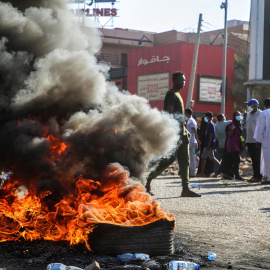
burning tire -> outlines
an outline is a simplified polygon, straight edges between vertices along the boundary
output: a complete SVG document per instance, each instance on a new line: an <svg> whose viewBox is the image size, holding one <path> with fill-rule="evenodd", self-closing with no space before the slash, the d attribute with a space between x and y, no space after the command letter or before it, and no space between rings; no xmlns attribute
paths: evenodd
<svg viewBox="0 0 270 270"><path fill-rule="evenodd" d="M98 224L89 237L89 243L93 251L96 253L107 255L116 255L126 253L144 253L153 256L168 255L173 254L174 249L173 246L173 239L174 221L162 220L157 221L143 226L122 226L110 224Z"/></svg>

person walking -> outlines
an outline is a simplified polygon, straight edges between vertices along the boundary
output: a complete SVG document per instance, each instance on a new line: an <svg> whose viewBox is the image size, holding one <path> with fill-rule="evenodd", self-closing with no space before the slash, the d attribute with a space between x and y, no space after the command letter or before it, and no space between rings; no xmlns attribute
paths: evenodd
<svg viewBox="0 0 270 270"><path fill-rule="evenodd" d="M227 125L226 132L227 136L226 141L226 148L225 152L226 156L222 162L222 166L223 178L226 179L233 180L233 178L229 176L230 174L231 169L233 166L234 178L240 180L245 180L240 176L239 171L240 160L241 144L241 138L243 130L242 129L241 121L242 119L241 114L238 110L233 113L233 119L231 123Z"/></svg>
<svg viewBox="0 0 270 270"><path fill-rule="evenodd" d="M200 141L198 138L197 129L197 123L193 117L193 115L192 117L193 111L189 108L187 108L186 110L185 108L186 126L186 127L188 131L190 134L190 142L189 146L190 156L190 164L189 173L190 177L195 177L196 175L196 159L195 155L197 146L198 143L200 145L201 142Z"/></svg>
<svg viewBox="0 0 270 270"><path fill-rule="evenodd" d="M168 158L166 157L162 158L156 168L148 175L146 185L146 191L152 195L154 195L151 190L151 181L159 175L177 159L179 167L179 174L181 178L182 182L182 188L181 197L200 197L202 196L190 190L188 185L189 183L189 138L188 133L186 129L183 124L184 121L180 121L179 118L184 118L184 104L181 96L179 92L185 85L186 80L185 76L183 72L178 71L172 74L173 88L167 91L164 101L164 111L168 112L169 114L173 114L175 118L179 120L181 130L179 142L175 153Z"/></svg>
<svg viewBox="0 0 270 270"><path fill-rule="evenodd" d="M256 146L256 140L252 137L254 137L255 129L261 112L262 111L258 109L259 103L256 99L251 99L248 101L244 103L248 105L247 109L249 112L246 117L246 141L245 146L247 146L248 151L252 161L253 171L253 177L247 181L253 183L257 182L261 182L262 178L262 176L260 173L260 165L261 149Z"/></svg>
<svg viewBox="0 0 270 270"><path fill-rule="evenodd" d="M216 136L218 143L218 145L215 152L215 156L218 161L221 162L224 152L225 143L226 139L226 129L227 125L232 121L229 121L225 120L225 116L223 114L219 114L218 113L217 118L218 123L216 124L215 125ZM219 172L219 166L215 165L214 168L215 176L218 176Z"/></svg>
<svg viewBox="0 0 270 270"><path fill-rule="evenodd" d="M197 176L200 176L202 159L201 157L204 149L205 142L206 130L208 123L205 122L205 117L201 117L200 121L200 125L197 131L199 139L201 143L199 149L199 161L197 173ZM214 165L210 160L208 157L206 160L205 169L204 171L205 175L211 175L214 171Z"/></svg>
<svg viewBox="0 0 270 270"><path fill-rule="evenodd" d="M261 150L260 171L261 174L266 176L267 178L266 180L261 183L264 184L270 184L270 98L268 98L264 100L264 102L265 110L261 112L255 129L254 138L256 141L257 147L262 149Z"/></svg>
<svg viewBox="0 0 270 270"><path fill-rule="evenodd" d="M205 168L206 160L209 156L209 158L211 161L212 162L218 166L220 165L220 162L216 159L214 154L214 150L216 147L216 139L215 126L213 122L212 121L213 116L211 112L207 112L206 114L205 112L205 116L204 120L207 124L204 149L203 148L203 152L201 156L202 161L201 164L201 176L204 177Z"/></svg>

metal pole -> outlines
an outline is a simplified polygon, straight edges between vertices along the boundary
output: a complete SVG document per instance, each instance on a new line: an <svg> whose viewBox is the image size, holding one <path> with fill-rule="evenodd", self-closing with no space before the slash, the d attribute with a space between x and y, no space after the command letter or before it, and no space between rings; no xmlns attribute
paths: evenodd
<svg viewBox="0 0 270 270"><path fill-rule="evenodd" d="M222 81L222 94L221 109L221 113L225 115L225 105L226 87L226 64L227 46L227 14L228 2L229 1L225 0L224 7L225 11L224 28L224 37L223 54L223 64Z"/></svg>
<svg viewBox="0 0 270 270"><path fill-rule="evenodd" d="M187 103L186 107L189 108L193 107L194 105L192 101L194 85L196 71L198 55L200 40L200 35L202 18L202 14L199 14L199 19L197 33L197 39L196 41L194 53L192 67L190 81L188 95L187 99Z"/></svg>
<svg viewBox="0 0 270 270"><path fill-rule="evenodd" d="M78 8L77 12L78 20L79 23L80 19L80 4L79 0L78 0L77 4L78 2L78 7L76 8Z"/></svg>
<svg viewBox="0 0 270 270"><path fill-rule="evenodd" d="M84 0L84 4L83 15L83 23L82 24L84 28L85 22L85 0Z"/></svg>

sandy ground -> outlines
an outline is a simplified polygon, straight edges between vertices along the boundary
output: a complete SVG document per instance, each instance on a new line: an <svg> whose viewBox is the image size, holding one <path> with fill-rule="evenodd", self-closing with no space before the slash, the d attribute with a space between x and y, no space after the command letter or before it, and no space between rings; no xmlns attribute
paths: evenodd
<svg viewBox="0 0 270 270"><path fill-rule="evenodd" d="M176 218L176 235L181 238L182 242L195 253L199 254L206 257L209 251L211 251L217 254L217 259L209 264L205 269L270 269L270 234L269 230L270 220L270 185L266 186L261 184L250 184L244 181L229 180L225 181L220 178L192 178L190 182L199 184L199 188L191 189L201 194L201 198L180 198L181 186L181 181L177 175L163 175L152 181L152 189L155 194L154 199L157 199L165 210L174 214ZM251 177L250 172L252 172L251 163L242 163L243 173L248 180Z"/></svg>

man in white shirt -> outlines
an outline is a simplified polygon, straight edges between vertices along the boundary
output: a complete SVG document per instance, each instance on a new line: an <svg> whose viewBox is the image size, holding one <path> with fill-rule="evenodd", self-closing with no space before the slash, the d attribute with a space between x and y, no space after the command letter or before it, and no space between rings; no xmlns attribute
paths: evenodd
<svg viewBox="0 0 270 270"><path fill-rule="evenodd" d="M186 127L188 131L190 134L190 142L189 146L190 154L190 164L189 173L190 177L195 177L196 175L196 159L195 155L196 151L197 143L199 144L201 143L198 138L197 131L197 123L193 117L192 116L193 111L189 108L187 108L186 110L185 108L186 126Z"/></svg>
<svg viewBox="0 0 270 270"><path fill-rule="evenodd" d="M256 147L256 141L253 137L255 132L255 129L261 112L262 111L258 109L259 103L256 99L251 99L248 101L244 103L248 105L247 109L249 113L247 114L246 119L246 145L248 149L248 151L252 161L253 171L253 177L247 181L253 183L260 182L261 182L262 178L262 176L260 173L260 165L261 149Z"/></svg>
<svg viewBox="0 0 270 270"><path fill-rule="evenodd" d="M264 102L265 110L261 112L259 117L255 131L254 138L256 140L258 149L259 148L261 148L261 155L260 172L261 174L266 176L267 180L262 182L262 184L270 184L270 98L268 98L264 100Z"/></svg>

